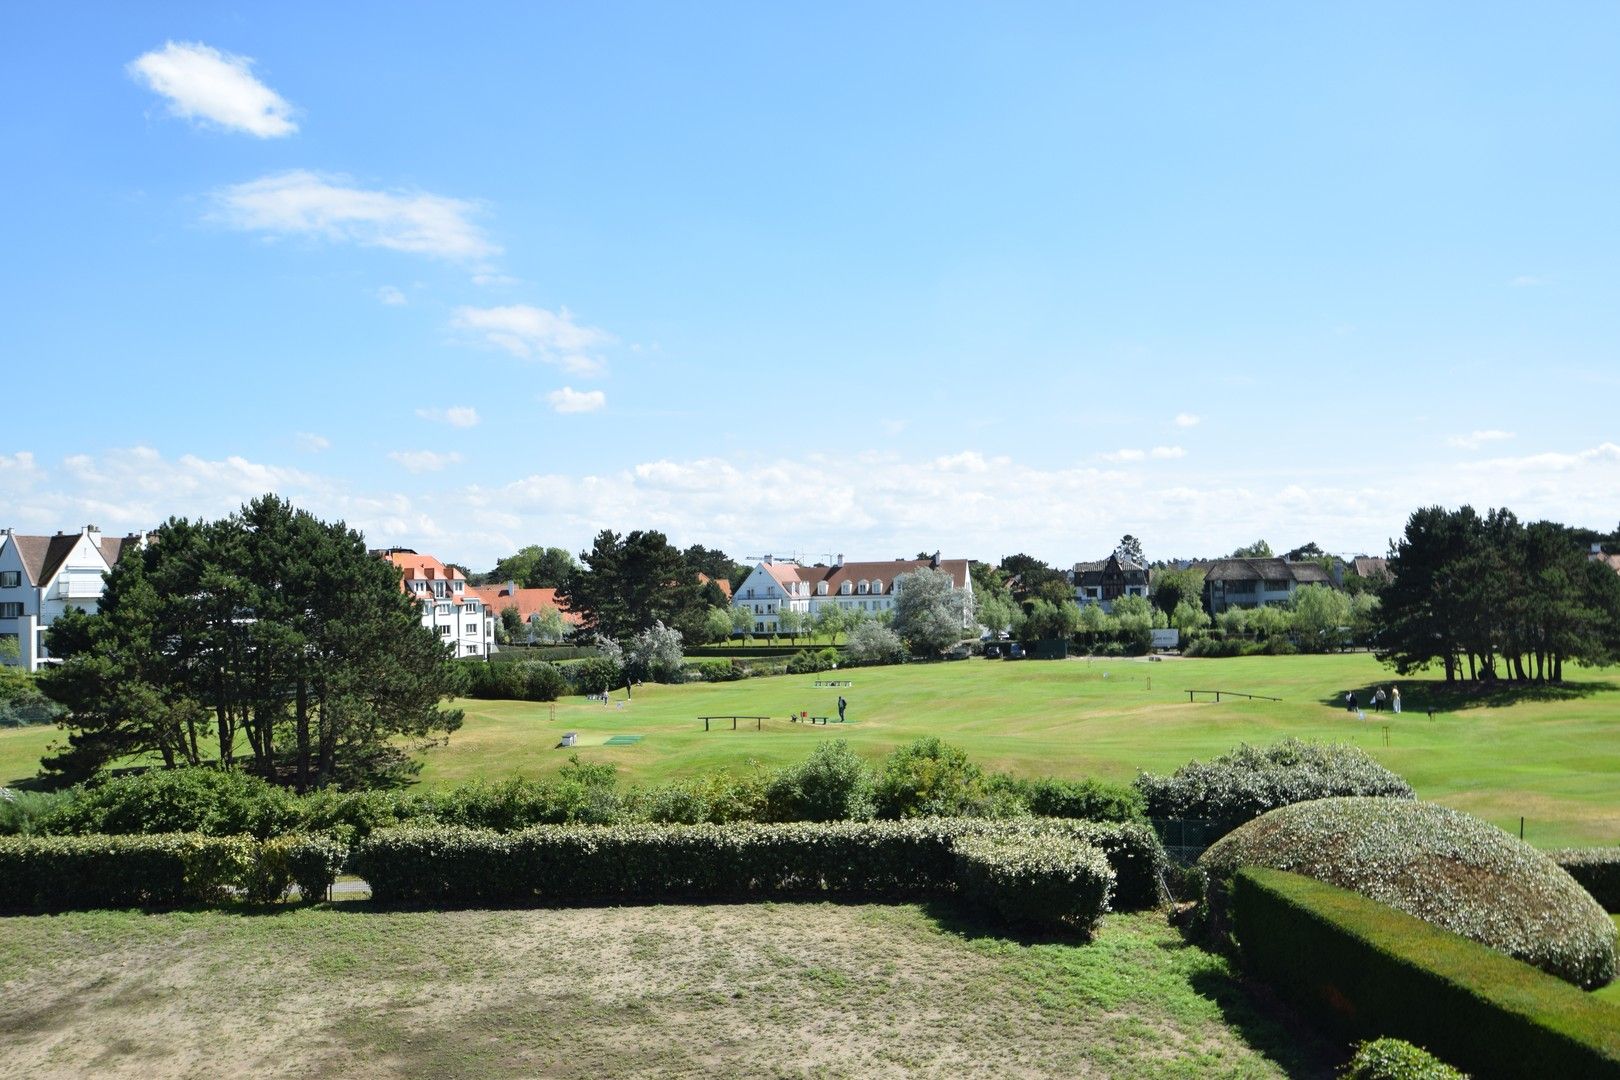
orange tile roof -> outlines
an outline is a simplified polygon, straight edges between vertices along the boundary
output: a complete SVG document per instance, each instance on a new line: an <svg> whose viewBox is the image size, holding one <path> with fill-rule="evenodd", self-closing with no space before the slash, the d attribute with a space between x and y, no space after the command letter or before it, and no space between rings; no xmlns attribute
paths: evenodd
<svg viewBox="0 0 1620 1080"><path fill-rule="evenodd" d="M516 607L522 620L526 622L545 607L554 607L561 613L564 621L570 625L580 625L581 617L576 613L570 612L557 596L557 590L552 588L519 588L511 589L504 585L471 586L465 591L479 599L496 615L510 607Z"/></svg>

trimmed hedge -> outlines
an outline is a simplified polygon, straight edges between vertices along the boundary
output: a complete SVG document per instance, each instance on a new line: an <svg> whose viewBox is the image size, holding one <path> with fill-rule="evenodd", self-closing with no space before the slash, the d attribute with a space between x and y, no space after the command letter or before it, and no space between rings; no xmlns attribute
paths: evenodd
<svg viewBox="0 0 1620 1080"><path fill-rule="evenodd" d="M1283 871L1248 866L1236 874L1233 901L1234 926L1244 959L1252 971L1329 1022L1353 1034L1388 1034L1426 1046L1446 1059L1483 1076L1620 1078L1620 1010L1528 965L1347 890Z"/></svg>
<svg viewBox="0 0 1620 1080"><path fill-rule="evenodd" d="M1402 1040L1391 1038L1382 1038L1361 1043L1352 1057L1340 1074L1341 1080L1468 1080L1467 1075L1451 1067L1422 1048Z"/></svg>
<svg viewBox="0 0 1620 1080"><path fill-rule="evenodd" d="M259 902L273 902L283 899L292 885L296 884L304 901L312 902L324 899L347 859L348 847L328 835L276 837L258 847L256 864L246 891L249 899Z"/></svg>
<svg viewBox="0 0 1620 1080"><path fill-rule="evenodd" d="M1602 848L1568 849L1549 852L1549 857L1573 877L1609 913L1620 913L1620 846Z"/></svg>
<svg viewBox="0 0 1620 1080"><path fill-rule="evenodd" d="M1005 822L938 818L902 821L711 825L542 826L506 834L452 827L411 826L378 831L356 846L353 863L383 902L434 903L617 901L681 899L743 899L834 895L896 900L921 899L951 893L954 881L954 843L961 838L1006 835L1065 838L1091 844L1102 851L1117 879L1116 902L1120 908L1150 907L1163 901L1164 850L1146 826L1036 819Z"/></svg>
<svg viewBox="0 0 1620 1080"><path fill-rule="evenodd" d="M249 837L205 837L193 833L124 836L40 837L0 838L0 911L32 911L92 908L167 907L221 902L249 881L255 866L258 846Z"/></svg>
<svg viewBox="0 0 1620 1080"><path fill-rule="evenodd" d="M1203 819L1230 823L1234 827L1275 808L1311 800L1343 796L1373 796L1411 800L1415 795L1404 779L1379 764L1360 748L1345 744L1308 742L1289 737L1263 748L1241 744L1229 753L1206 762L1192 761L1169 776L1141 773L1134 783L1145 799L1149 818Z"/></svg>
<svg viewBox="0 0 1620 1080"><path fill-rule="evenodd" d="M1103 854L1096 848L1071 838L1054 835L965 836L955 841L956 881L964 899L995 912L1012 926L1073 930L1089 937L1107 908L1115 876Z"/></svg>
<svg viewBox="0 0 1620 1080"><path fill-rule="evenodd" d="M1379 798L1323 799L1284 807L1247 824L1215 843L1199 860L1211 878L1210 905L1218 910L1224 885L1240 866L1257 865L1292 871L1341 886L1503 952L1583 987L1604 985L1616 976L1615 925L1590 896L1544 854L1487 822L1439 804Z"/></svg>

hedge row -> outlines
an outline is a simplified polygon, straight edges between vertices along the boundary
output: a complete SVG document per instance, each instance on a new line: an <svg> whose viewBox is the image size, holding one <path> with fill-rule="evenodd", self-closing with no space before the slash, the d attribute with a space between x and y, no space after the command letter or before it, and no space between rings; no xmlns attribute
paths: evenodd
<svg viewBox="0 0 1620 1080"><path fill-rule="evenodd" d="M283 837L261 844L246 836L213 837L190 834L157 834L153 835L0 838L0 911L23 911L139 907L158 908L219 903L238 895L257 902L280 899L294 881L310 899L323 897L348 854L342 845L326 837Z"/></svg>
<svg viewBox="0 0 1620 1080"><path fill-rule="evenodd" d="M353 865L380 901L424 904L775 898L831 895L893 900L921 899L951 893L955 879L955 844L960 839L999 836L1070 839L1099 849L1114 874L1116 907L1151 907L1163 901L1165 856L1156 836L1146 826L1036 820L1008 822L937 818L890 822L845 822L715 826L705 825L540 826L507 834L451 827L414 826L378 831L356 846Z"/></svg>
<svg viewBox="0 0 1620 1080"><path fill-rule="evenodd" d="M1101 851L1073 838L1050 835L968 836L955 841L956 882L963 898L995 913L1009 924L1044 929L1074 929L1089 938L1102 914L1107 912L1115 875Z"/></svg>
<svg viewBox="0 0 1620 1080"><path fill-rule="evenodd" d="M1590 893L1607 912L1620 914L1620 846L1603 848L1567 849L1550 852L1550 857Z"/></svg>
<svg viewBox="0 0 1620 1080"><path fill-rule="evenodd" d="M1620 1010L1528 965L1351 892L1288 872L1250 867L1238 872L1233 900L1234 929L1246 964L1258 975L1336 1026L1358 1035L1390 1035L1423 1045L1445 1060L1484 1076L1620 1077Z"/></svg>
<svg viewBox="0 0 1620 1080"><path fill-rule="evenodd" d="M1399 1039L1380 1038L1361 1043L1340 1074L1340 1080L1468 1080L1467 1076L1421 1048Z"/></svg>

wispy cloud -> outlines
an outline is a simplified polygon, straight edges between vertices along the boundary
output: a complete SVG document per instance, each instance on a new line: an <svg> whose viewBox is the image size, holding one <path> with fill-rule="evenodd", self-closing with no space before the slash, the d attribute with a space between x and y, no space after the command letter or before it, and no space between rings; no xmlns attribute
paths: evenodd
<svg viewBox="0 0 1620 1080"><path fill-rule="evenodd" d="M1184 412L1176 415L1174 419L1174 423L1177 427L1186 428L1195 427L1201 423L1201 417L1197 415Z"/></svg>
<svg viewBox="0 0 1620 1080"><path fill-rule="evenodd" d="M294 170L227 187L214 195L211 219L235 229L277 236L301 236L460 261L485 259L501 251L471 219L478 208L474 202L424 192L372 190L355 186L347 177Z"/></svg>
<svg viewBox="0 0 1620 1080"><path fill-rule="evenodd" d="M331 445L330 440L324 436L315 433L305 432L300 432L296 435L295 440L300 450L309 453L318 453L329 449Z"/></svg>
<svg viewBox="0 0 1620 1080"><path fill-rule="evenodd" d="M390 458L412 473L434 472L442 470L449 465L459 463L462 459L459 452L438 452L430 450L418 450L416 451L398 451L388 454Z"/></svg>
<svg viewBox="0 0 1620 1080"><path fill-rule="evenodd" d="M530 305L521 304L483 308L464 306L454 311L451 326L479 344L502 349L520 358L544 361L578 374L597 374L606 366L600 358L590 355L589 350L615 341L612 335L598 328L578 324L566 306L555 312Z"/></svg>
<svg viewBox="0 0 1620 1080"><path fill-rule="evenodd" d="M1477 450L1489 443L1510 440L1516 436L1513 432L1491 429L1489 430L1477 430L1467 434L1448 437L1446 441L1449 446L1456 448L1468 450Z"/></svg>
<svg viewBox="0 0 1620 1080"><path fill-rule="evenodd" d="M1148 453L1151 458L1157 460L1173 460L1185 457L1186 452L1181 446L1156 446Z"/></svg>
<svg viewBox="0 0 1620 1080"><path fill-rule="evenodd" d="M605 393L599 390L589 391L577 391L567 385L546 395L546 400L555 412L564 414L592 412L601 409L605 404Z"/></svg>
<svg viewBox="0 0 1620 1080"><path fill-rule="evenodd" d="M407 298L403 291L393 285L381 286L376 291L376 296L381 303L388 306L403 306L407 304Z"/></svg>
<svg viewBox="0 0 1620 1080"><path fill-rule="evenodd" d="M446 423L457 428L470 428L478 425L482 420L474 406L453 406L446 408L418 408L415 415L428 421Z"/></svg>
<svg viewBox="0 0 1620 1080"><path fill-rule="evenodd" d="M178 43L170 41L160 49L145 53L127 65L129 75L166 99L169 112L175 116L265 138L285 137L298 131L289 103L251 74L253 59L221 51L201 43Z"/></svg>

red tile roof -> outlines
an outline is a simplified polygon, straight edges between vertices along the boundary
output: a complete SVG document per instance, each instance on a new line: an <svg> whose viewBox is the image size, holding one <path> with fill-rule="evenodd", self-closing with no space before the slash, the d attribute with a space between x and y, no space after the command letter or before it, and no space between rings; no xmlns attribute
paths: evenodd
<svg viewBox="0 0 1620 1080"><path fill-rule="evenodd" d="M545 607L554 607L561 613L564 621L570 625L579 625L581 618L578 614L569 611L557 596L557 590L549 588L521 588L509 589L507 585L469 586L465 591L479 599L497 616L508 607L516 607L522 620L526 622Z"/></svg>
<svg viewBox="0 0 1620 1080"><path fill-rule="evenodd" d="M790 582L803 581L808 587L808 595L822 595L818 590L819 583L827 583L826 595L837 595L843 582L850 581L853 591L860 581L879 582L883 593L892 591L894 579L900 575L932 566L930 559L898 559L889 561L867 562L846 562L839 566L801 566L787 561L764 564L766 570L785 590ZM970 575L970 560L964 559L940 560L937 569L949 574L956 589L966 588Z"/></svg>

